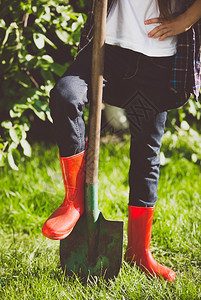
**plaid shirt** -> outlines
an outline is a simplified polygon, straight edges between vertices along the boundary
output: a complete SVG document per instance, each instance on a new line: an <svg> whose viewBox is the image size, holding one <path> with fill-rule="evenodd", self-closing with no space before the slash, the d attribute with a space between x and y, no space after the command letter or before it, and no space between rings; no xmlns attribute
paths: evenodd
<svg viewBox="0 0 201 300"><path fill-rule="evenodd" d="M201 19L196 23L187 31L179 35L177 41L177 49L174 62L171 73L169 85L171 90L181 95L180 97L176 97L179 99L177 103L175 103L175 107L178 107L182 105L187 101L191 94L193 94L196 101L198 100L201 84L200 51L201 53ZM93 32L94 12L95 0L93 0L84 29L83 29L78 50L78 52L85 48L88 43L90 43L93 38ZM192 5L195 0L185 0L185 9ZM108 0L108 15L110 11L115 0Z"/></svg>

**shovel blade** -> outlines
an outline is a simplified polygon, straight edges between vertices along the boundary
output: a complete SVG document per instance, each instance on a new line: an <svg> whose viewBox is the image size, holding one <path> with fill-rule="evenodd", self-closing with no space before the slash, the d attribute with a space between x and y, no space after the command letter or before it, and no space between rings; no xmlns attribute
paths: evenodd
<svg viewBox="0 0 201 300"><path fill-rule="evenodd" d="M78 221L71 234L60 242L60 259L62 268L67 276L71 276L75 274L82 278L86 279L89 276L95 276L102 277L105 279L113 278L118 275L122 263L123 245L123 221L114 221L106 220L100 211L97 223L98 232L96 236L94 255L93 259L90 258L91 249L89 249L87 223L87 219L85 213Z"/></svg>

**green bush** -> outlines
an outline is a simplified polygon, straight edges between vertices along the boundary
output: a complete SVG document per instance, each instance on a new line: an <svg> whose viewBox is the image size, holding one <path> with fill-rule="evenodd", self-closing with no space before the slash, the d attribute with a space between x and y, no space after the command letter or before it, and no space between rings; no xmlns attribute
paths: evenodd
<svg viewBox="0 0 201 300"><path fill-rule="evenodd" d="M72 7L67 0L32 0L21 1L15 0L4 0L0 5L0 53L1 57L0 72L0 90L1 96L0 109L0 113L4 120L1 124L0 153L0 166L4 165L7 158L11 167L16 170L18 169L15 159L20 156L21 148L24 155L31 156L31 148L27 140L27 132L30 128L30 111L42 120L51 120L48 104L48 100L49 92L55 83L56 76L61 76L67 68L76 52L77 46L79 41L81 28L87 17L83 14L74 12ZM66 44L69 48L69 54L65 46Z"/></svg>
<svg viewBox="0 0 201 300"><path fill-rule="evenodd" d="M200 128L201 110L201 106L200 102L196 102L191 98L186 105L182 108L178 110L173 110L168 113L168 117L166 127L166 131L163 137L162 149L161 154L161 164L163 165L169 163L172 158L175 157L180 158L184 157L196 164L201 165L201 141Z"/></svg>

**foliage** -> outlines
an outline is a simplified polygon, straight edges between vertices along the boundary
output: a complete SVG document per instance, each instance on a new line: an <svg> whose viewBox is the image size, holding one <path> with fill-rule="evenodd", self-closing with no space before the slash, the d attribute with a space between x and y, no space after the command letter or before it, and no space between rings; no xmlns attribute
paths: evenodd
<svg viewBox="0 0 201 300"><path fill-rule="evenodd" d="M168 116L167 128L171 130L173 133L175 126L179 126L179 128L181 124L184 120L188 122L190 126L194 128L195 130L199 132L201 128L201 121L200 123L201 117L201 104L200 100L196 102L192 97L191 97L187 103L186 105L179 109L176 109L169 111Z"/></svg>
<svg viewBox="0 0 201 300"><path fill-rule="evenodd" d="M187 122L182 120L181 127L176 127L176 131L172 134L170 130L167 130L163 137L162 150L160 154L161 156L161 164L164 165L170 162L170 160L176 157L180 159L180 158L184 157L190 161L197 164L197 165L201 165L201 136L198 132L191 128Z"/></svg>
<svg viewBox="0 0 201 300"><path fill-rule="evenodd" d="M194 100L190 99L186 105L181 109L177 110L173 110L169 112L166 126L166 130L162 140L161 159L161 164L164 165L170 162L174 157L180 158L184 157L196 164L201 165L201 137L200 133L201 125L200 121L201 117L201 106L200 102L195 102Z"/></svg>
<svg viewBox="0 0 201 300"><path fill-rule="evenodd" d="M51 120L48 104L48 100L49 92L55 83L56 78L64 73L76 52L76 48L78 44L80 35L80 30L86 18L84 14L74 12L72 7L67 0L28 0L24 1L12 0L5 0L0 3L0 54L1 58L0 71L0 92L1 96L0 109L0 113L4 122L1 123L0 154L0 165L4 165L6 158L11 167L16 170L18 169L15 159L20 158L19 145L22 149L25 156L31 156L31 148L27 140L27 132L30 128L30 116L32 112L42 120ZM4 116L7 111L9 115ZM68 44L68 48L64 47Z"/></svg>

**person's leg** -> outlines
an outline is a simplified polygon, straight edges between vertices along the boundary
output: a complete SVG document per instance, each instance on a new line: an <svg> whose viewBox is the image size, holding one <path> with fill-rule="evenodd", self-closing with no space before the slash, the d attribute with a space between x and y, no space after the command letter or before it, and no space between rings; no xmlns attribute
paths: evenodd
<svg viewBox="0 0 201 300"><path fill-rule="evenodd" d="M131 136L130 157L129 185L130 189L128 211L129 209L128 232L128 245L126 255L126 260L132 263L136 263L144 272L163 278L170 281L174 281L176 276L175 272L168 268L157 263L152 256L150 248L151 232L154 210L154 206L157 200L157 191L159 176L160 161L159 156L161 144L161 139L163 135L167 114L166 110L169 105L169 97L170 93L168 85L168 81L172 58L148 58L139 53L124 49L115 49L116 60L121 62L121 68L116 63L116 67L112 71L108 70L107 78L109 83L104 92L104 100L110 104L125 108L130 125Z"/></svg>
<svg viewBox="0 0 201 300"><path fill-rule="evenodd" d="M153 69L152 64L148 64L143 55L133 51L115 46L106 46L106 61L111 62L105 65L105 72L104 76L107 83L103 90L104 101L109 104L124 108L130 125L131 138L130 153L131 165L130 163L129 181L130 189L129 204L137 206L153 207L157 200L157 190L159 175L159 171L160 161L159 156L161 144L161 139L163 135L167 113L164 109L164 105L159 105L165 89L169 71L162 68L157 68ZM159 78L165 79L160 81L161 91L158 90ZM162 64L170 64L169 58Z"/></svg>
<svg viewBox="0 0 201 300"><path fill-rule="evenodd" d="M150 248L152 223L154 214L154 206L157 200L157 191L159 175L160 160L159 155L162 135L163 135L167 112L158 113L155 118L148 122L142 133L133 134L133 130L132 129L131 142L131 147L130 152L131 162L129 174L129 180L130 190L128 212L128 244L126 256L127 261L135 264L148 274L163 278L169 281L174 281L176 276L175 272L168 268L157 263L153 257ZM134 126L132 122L130 127Z"/></svg>
<svg viewBox="0 0 201 300"><path fill-rule="evenodd" d="M154 211L154 206L157 200L157 192L159 176L160 158L159 158L161 143L161 139L163 135L166 121L167 111L160 112L160 107L156 105L152 97L156 98L156 94L160 92L157 88L153 93L149 93L149 98L145 92L149 90L146 86L145 81L142 85L138 84L138 89L129 100L126 109L130 125L131 136L130 159L129 184L130 188L128 212L129 216L128 223L128 245L126 255L126 260L137 265L145 272L150 275L161 277L169 281L174 281L176 276L175 272L168 268L157 263L153 257L150 249L151 233ZM151 73L149 84L151 87L151 76L155 81L159 75L164 77L168 74L159 68L159 72ZM143 71L148 73L147 65L142 64ZM144 76L139 79L140 75L140 71L136 80L139 83ZM161 95L157 95L158 99Z"/></svg>
<svg viewBox="0 0 201 300"><path fill-rule="evenodd" d="M53 124L59 149L61 166L65 190L65 198L62 204L48 219L43 226L42 231L45 236L51 239L63 239L70 234L79 218L84 210L84 189L85 167L85 126L83 116L83 111L85 106L88 101L88 90L90 81L91 65L91 50L88 48L83 54L78 57L76 61L72 64L68 70L57 83L51 92L50 103L51 115L53 119Z"/></svg>
<svg viewBox="0 0 201 300"><path fill-rule="evenodd" d="M62 239L68 236L84 210L84 176L85 170L84 166L85 160L85 127L83 115L84 108L90 97L91 69L91 46L88 46L78 57L61 79L57 83L51 92L50 103L51 114L53 122L60 154L61 165L66 194L63 204L50 216L43 226L42 232L47 237L54 239ZM108 90L111 95L111 90L115 90L116 81L112 81L113 75L122 73L122 68L124 68L124 63L117 62L117 53L120 51L116 47L106 46L105 53L105 71L104 90Z"/></svg>
<svg viewBox="0 0 201 300"><path fill-rule="evenodd" d="M57 83L50 93L50 108L55 134L61 157L68 157L82 152L85 148L85 125L83 115L83 110L88 102L89 97L91 74L91 48L89 45L78 57L68 69L67 71Z"/></svg>
<svg viewBox="0 0 201 300"><path fill-rule="evenodd" d="M149 111L149 115L150 119L147 118L144 108L139 108L147 105L140 99L127 113L128 118L130 125L131 136L130 149L130 159L129 182L130 191L129 194L129 205L140 207L153 207L157 201L157 192L159 176L160 160L159 154L160 154L161 141L164 131L167 113L167 111L155 114L154 110L152 116Z"/></svg>

